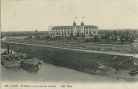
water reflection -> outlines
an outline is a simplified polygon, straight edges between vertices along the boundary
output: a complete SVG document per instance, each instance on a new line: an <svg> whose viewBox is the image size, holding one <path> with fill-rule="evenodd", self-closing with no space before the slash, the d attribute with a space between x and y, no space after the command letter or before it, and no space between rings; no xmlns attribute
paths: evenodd
<svg viewBox="0 0 138 89"><path fill-rule="evenodd" d="M67 82L97 82L101 81L99 82L108 81L119 81L118 79L110 78L107 76L94 75L85 73L83 72L76 71L71 69L60 67L45 63L43 63L40 67L40 71L39 69L38 73L31 73L22 69L14 69L16 70L10 69L6 69L6 68L2 66L1 68L2 76L2 80L17 81L56 81L60 82L58 81Z"/></svg>

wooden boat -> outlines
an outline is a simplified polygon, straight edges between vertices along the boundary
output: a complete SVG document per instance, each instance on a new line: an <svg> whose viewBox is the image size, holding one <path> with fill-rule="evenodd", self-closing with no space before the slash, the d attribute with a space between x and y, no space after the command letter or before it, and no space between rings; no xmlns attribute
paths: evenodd
<svg viewBox="0 0 138 89"><path fill-rule="evenodd" d="M43 62L37 58L32 58L28 56L24 53L20 53L10 52L10 50L5 50L2 54L1 60L1 64L7 68L22 68L27 70L31 72L38 72L39 70L40 63L41 65Z"/></svg>
<svg viewBox="0 0 138 89"><path fill-rule="evenodd" d="M128 73L132 76L134 76L138 74L138 69L136 69L131 71Z"/></svg>
<svg viewBox="0 0 138 89"><path fill-rule="evenodd" d="M3 48L3 52L1 54L1 63L4 67L9 68L21 68L21 61L23 60L19 60L22 58L20 57L25 57L26 55L22 53L17 53L11 50L7 49L8 50L4 49Z"/></svg>
<svg viewBox="0 0 138 89"><path fill-rule="evenodd" d="M36 58L31 58L33 59L26 59L21 62L21 66L22 68L31 72L33 72L37 73L39 71L39 67L41 63L42 65L42 61L40 61L40 60Z"/></svg>
<svg viewBox="0 0 138 89"><path fill-rule="evenodd" d="M16 58L14 54L9 54L7 55L2 55L1 62L1 64L5 66L7 68L20 68L21 64L21 62L18 58L17 56Z"/></svg>

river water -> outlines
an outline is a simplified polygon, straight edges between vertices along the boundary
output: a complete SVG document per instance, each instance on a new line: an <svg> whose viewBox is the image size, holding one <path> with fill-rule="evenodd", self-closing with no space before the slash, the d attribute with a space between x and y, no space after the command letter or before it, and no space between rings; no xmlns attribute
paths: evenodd
<svg viewBox="0 0 138 89"><path fill-rule="evenodd" d="M98 78L98 81L102 81L106 79L102 77L104 76L91 75L86 73L85 73L73 70L66 68L56 66L49 64L44 63L44 65L43 63L40 67L40 71L39 69L38 73L31 73L22 69L15 69L17 70L10 69L6 69L6 68L2 66L1 68L2 74L2 80L8 80L15 81L13 80L21 81L25 81L23 80L30 81L72 81L76 82L79 81L77 82L84 81L97 81Z"/></svg>
<svg viewBox="0 0 138 89"><path fill-rule="evenodd" d="M43 63L40 67L40 71L39 69L38 73L31 73L27 71L22 69L18 69L14 70L12 69L8 69L3 66L1 66L1 79L4 81L49 81L47 82L51 81L66 82L106 82L117 81L121 81L116 79L110 77L110 78L107 76L94 75L85 73L83 72L77 71L70 69L62 67L51 65L52 64Z"/></svg>

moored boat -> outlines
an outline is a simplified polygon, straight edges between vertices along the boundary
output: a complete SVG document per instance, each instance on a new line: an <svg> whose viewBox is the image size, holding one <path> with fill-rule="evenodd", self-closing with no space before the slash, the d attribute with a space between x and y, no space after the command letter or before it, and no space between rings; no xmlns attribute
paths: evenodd
<svg viewBox="0 0 138 89"><path fill-rule="evenodd" d="M31 72L38 72L39 70L40 63L41 65L43 62L37 58L34 57L34 58L27 56L26 53L17 53L11 50L9 50L9 46L7 50L6 49L2 51L4 52L1 53L1 64L5 67L10 69L13 68L22 68Z"/></svg>
<svg viewBox="0 0 138 89"><path fill-rule="evenodd" d="M35 72L35 73L39 71L39 67L41 63L42 65L42 61L36 58L32 58L28 59L27 58L25 59L21 62L21 66L22 68L31 72Z"/></svg>
<svg viewBox="0 0 138 89"><path fill-rule="evenodd" d="M7 68L20 68L21 64L21 61L17 58L19 57L17 57L13 54L8 54L6 55L2 55L1 60L1 64L5 66Z"/></svg>

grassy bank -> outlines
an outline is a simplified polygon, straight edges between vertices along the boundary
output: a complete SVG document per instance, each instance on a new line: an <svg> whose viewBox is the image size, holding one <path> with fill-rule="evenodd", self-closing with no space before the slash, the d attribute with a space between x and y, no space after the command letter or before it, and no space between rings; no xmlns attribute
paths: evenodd
<svg viewBox="0 0 138 89"><path fill-rule="evenodd" d="M134 53L134 50L132 47L132 45L122 45L106 44L99 44L91 42L72 41L62 40L52 41L44 40L28 39L19 39L21 40L15 39L9 39L11 40L7 40L13 42L25 43L38 44L43 45L47 45L59 47L73 48L78 49L83 49L90 50L101 51L106 52L110 51L124 53ZM137 54L138 52L138 51L135 51Z"/></svg>

